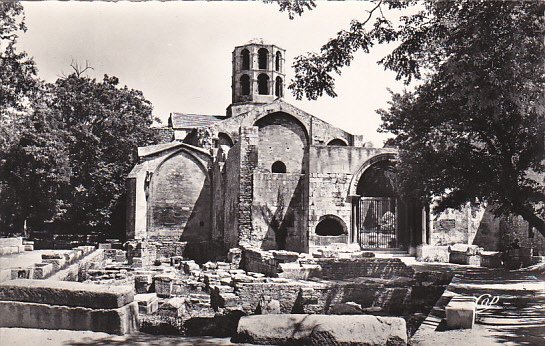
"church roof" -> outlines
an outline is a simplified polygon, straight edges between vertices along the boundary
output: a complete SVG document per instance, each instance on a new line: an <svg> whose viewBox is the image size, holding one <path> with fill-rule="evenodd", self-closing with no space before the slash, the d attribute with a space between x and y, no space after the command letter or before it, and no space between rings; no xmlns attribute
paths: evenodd
<svg viewBox="0 0 545 346"><path fill-rule="evenodd" d="M204 127L223 120L228 117L224 115L205 115L197 114L177 113L173 112L175 113L171 113L169 120L169 126L175 129L178 128L185 128L183 129L191 128Z"/></svg>

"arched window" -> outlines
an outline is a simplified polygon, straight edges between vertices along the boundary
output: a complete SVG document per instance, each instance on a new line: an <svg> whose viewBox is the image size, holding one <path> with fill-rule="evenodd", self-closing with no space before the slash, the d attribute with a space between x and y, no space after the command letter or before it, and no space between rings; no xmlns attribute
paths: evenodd
<svg viewBox="0 0 545 346"><path fill-rule="evenodd" d="M339 236L347 233L344 226L342 220L337 217L333 215L327 215L320 221L316 227L315 231L316 235L323 236Z"/></svg>
<svg viewBox="0 0 545 346"><path fill-rule="evenodd" d="M286 167L284 163L280 161L275 161L277 162L274 162L271 168L272 173L286 173Z"/></svg>
<svg viewBox="0 0 545 346"><path fill-rule="evenodd" d="M240 77L241 93L243 95L249 95L250 93L250 77L247 75L245 74Z"/></svg>
<svg viewBox="0 0 545 346"><path fill-rule="evenodd" d="M275 96L280 97L282 97L283 86L283 82L281 77L276 77L275 90Z"/></svg>
<svg viewBox="0 0 545 346"><path fill-rule="evenodd" d="M258 93L261 95L269 95L269 88L268 84L269 80L269 76L268 75L263 73L258 76Z"/></svg>
<svg viewBox="0 0 545 346"><path fill-rule="evenodd" d="M346 142L341 139L339 139L337 138L332 140L328 143L326 144L329 146L347 146Z"/></svg>
<svg viewBox="0 0 545 346"><path fill-rule="evenodd" d="M267 69L268 67L268 50L264 48L262 48L258 50L258 65L259 69Z"/></svg>
<svg viewBox="0 0 545 346"><path fill-rule="evenodd" d="M278 51L276 52L275 61L275 70L277 71L281 71L281 66L282 56L280 52Z"/></svg>
<svg viewBox="0 0 545 346"><path fill-rule="evenodd" d="M250 54L248 50L247 49L243 49L241 52L242 68L242 70L249 70L250 68Z"/></svg>

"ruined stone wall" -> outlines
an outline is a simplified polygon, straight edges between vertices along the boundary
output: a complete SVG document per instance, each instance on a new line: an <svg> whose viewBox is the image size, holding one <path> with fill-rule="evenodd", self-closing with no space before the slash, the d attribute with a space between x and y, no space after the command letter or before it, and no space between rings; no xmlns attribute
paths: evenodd
<svg viewBox="0 0 545 346"><path fill-rule="evenodd" d="M212 186L212 209L211 232L211 240L223 241L225 205L225 183L226 177L223 170L224 165L223 156L225 155L221 149L220 149L211 170Z"/></svg>
<svg viewBox="0 0 545 346"><path fill-rule="evenodd" d="M258 164L258 128L254 126L250 127L240 127L240 156L238 206L238 239L239 243L244 243L251 244L256 242L256 238L252 236L252 215L253 193L253 174Z"/></svg>
<svg viewBox="0 0 545 346"><path fill-rule="evenodd" d="M126 218L126 229L127 239L144 239L147 235L147 214L146 183L146 164L139 164L131 171L126 180L127 201Z"/></svg>
<svg viewBox="0 0 545 346"><path fill-rule="evenodd" d="M353 278L364 277L386 278L401 277L412 277L414 274L414 270L403 263L400 259L392 258L360 258L356 259L318 259L313 261L321 266L322 270L322 278L328 280L344 280Z"/></svg>
<svg viewBox="0 0 545 346"><path fill-rule="evenodd" d="M224 182L224 197L223 240L227 248L235 247L238 242L238 214L240 189L239 185L240 173L240 142L238 142L230 149L226 159L222 175L222 179Z"/></svg>
<svg viewBox="0 0 545 346"><path fill-rule="evenodd" d="M482 206L478 207L467 205L458 210L450 209L440 214L436 217L432 216L431 225L431 238L430 245L439 246L451 245L459 243L477 245L488 251L502 251L507 249L512 246L517 246L527 248L533 248L536 254L545 254L545 240L543 236L536 231L532 232L527 223L521 216L501 217L495 217L490 207Z"/></svg>
<svg viewBox="0 0 545 346"><path fill-rule="evenodd" d="M194 157L184 151L180 151L168 159L155 171L151 183L150 196L148 200L148 238L153 239L190 240L202 240L209 239L211 232L211 195L210 197L211 183L207 170Z"/></svg>
<svg viewBox="0 0 545 346"><path fill-rule="evenodd" d="M306 229L307 219L306 206L304 202L304 175L285 173L253 173L253 199L252 210L253 228L252 239L260 249L283 249L302 252L305 248L306 242Z"/></svg>

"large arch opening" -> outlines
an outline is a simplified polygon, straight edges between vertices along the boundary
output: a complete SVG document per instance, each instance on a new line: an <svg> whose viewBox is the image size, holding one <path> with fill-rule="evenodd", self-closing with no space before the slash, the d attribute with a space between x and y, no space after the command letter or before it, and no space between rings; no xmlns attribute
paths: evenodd
<svg viewBox="0 0 545 346"><path fill-rule="evenodd" d="M275 57L275 70L277 71L281 71L281 68L282 56L281 52L277 51Z"/></svg>
<svg viewBox="0 0 545 346"><path fill-rule="evenodd" d="M250 93L250 77L247 75L245 74L240 77L241 95L249 95Z"/></svg>
<svg viewBox="0 0 545 346"><path fill-rule="evenodd" d="M261 95L269 95L269 77L267 74L263 73L258 76L258 93Z"/></svg>
<svg viewBox="0 0 545 346"><path fill-rule="evenodd" d="M242 60L241 69L244 70L249 70L250 68L250 54L248 50L247 49L243 49L241 52L241 62Z"/></svg>
<svg viewBox="0 0 545 346"><path fill-rule="evenodd" d="M267 69L268 67L268 55L269 53L267 49L263 48L262 48L258 50L258 68L261 69Z"/></svg>
<svg viewBox="0 0 545 346"><path fill-rule="evenodd" d="M275 96L278 97L283 97L282 93L283 89L283 83L282 78L278 76L277 78L276 76L275 87Z"/></svg>
<svg viewBox="0 0 545 346"><path fill-rule="evenodd" d="M357 184L356 191L357 195L361 196L358 202L356 219L357 221L357 232L358 241L363 248L398 248L398 196L396 186L397 175L395 162L388 160L383 160L372 164L362 173Z"/></svg>
<svg viewBox="0 0 545 346"><path fill-rule="evenodd" d="M230 136L228 134L221 132L219 133L218 134L218 145L224 145L229 147L230 149L234 144L234 143Z"/></svg>

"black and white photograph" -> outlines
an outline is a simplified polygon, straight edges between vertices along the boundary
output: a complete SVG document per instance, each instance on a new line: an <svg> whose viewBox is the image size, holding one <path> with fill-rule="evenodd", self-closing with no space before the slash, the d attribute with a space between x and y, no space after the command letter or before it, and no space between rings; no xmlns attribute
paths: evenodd
<svg viewBox="0 0 545 346"><path fill-rule="evenodd" d="M0 345L303 345L328 346L545 345L545 0L437 0L75 1L0 1Z"/></svg>

